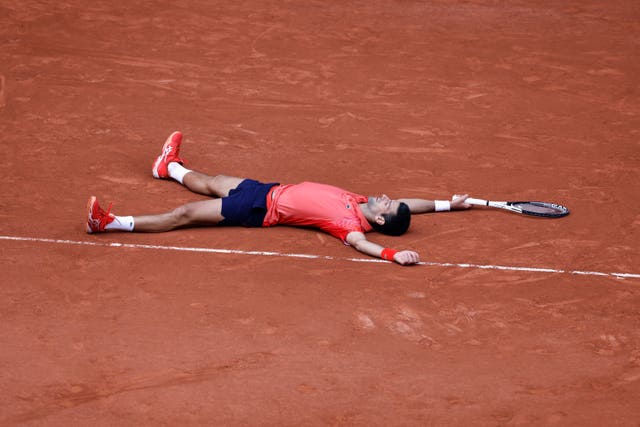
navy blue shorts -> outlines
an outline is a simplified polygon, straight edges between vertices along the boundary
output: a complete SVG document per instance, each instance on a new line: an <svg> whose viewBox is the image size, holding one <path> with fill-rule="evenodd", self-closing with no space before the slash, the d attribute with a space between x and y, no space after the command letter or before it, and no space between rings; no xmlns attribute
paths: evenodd
<svg viewBox="0 0 640 427"><path fill-rule="evenodd" d="M270 183L266 184L250 179L245 179L234 189L230 191L228 196L222 198L222 215L225 219L217 225L226 226L234 226L261 227L267 212L267 202L266 198L271 188L280 184L276 183Z"/></svg>

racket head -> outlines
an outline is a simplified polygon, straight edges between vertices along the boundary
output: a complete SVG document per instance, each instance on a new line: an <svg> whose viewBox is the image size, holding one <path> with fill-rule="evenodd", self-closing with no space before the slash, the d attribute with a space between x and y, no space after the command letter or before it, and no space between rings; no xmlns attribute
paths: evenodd
<svg viewBox="0 0 640 427"><path fill-rule="evenodd" d="M517 201L515 202L509 202L506 204L520 209L522 214L540 217L555 218L563 217L569 214L569 209L566 207L558 204L535 201Z"/></svg>

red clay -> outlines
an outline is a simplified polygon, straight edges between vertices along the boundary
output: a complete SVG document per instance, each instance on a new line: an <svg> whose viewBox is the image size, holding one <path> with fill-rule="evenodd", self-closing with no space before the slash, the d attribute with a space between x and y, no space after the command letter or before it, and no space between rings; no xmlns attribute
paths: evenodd
<svg viewBox="0 0 640 427"><path fill-rule="evenodd" d="M639 86L640 9L635 1L492 1L232 2L144 3L112 6L76 1L48 4L29 0L0 4L0 129L2 135L0 235L74 240L318 254L341 258L360 255L326 234L283 227L268 229L194 229L155 235L127 234L85 235L83 219L85 201L93 193L120 214L159 212L197 198L175 183L153 180L150 165L167 135L178 128L184 132L183 154L193 168L286 183L310 180L331 183L359 193L442 199L460 191L488 199L541 199L568 205L573 213L562 220L539 220L488 210L417 216L408 235L398 238L371 235L370 239L389 246L416 250L428 261L640 273ZM640 283L638 279L440 267L356 263L340 259L324 260L212 254L0 240L0 425L636 425L640 416Z"/></svg>

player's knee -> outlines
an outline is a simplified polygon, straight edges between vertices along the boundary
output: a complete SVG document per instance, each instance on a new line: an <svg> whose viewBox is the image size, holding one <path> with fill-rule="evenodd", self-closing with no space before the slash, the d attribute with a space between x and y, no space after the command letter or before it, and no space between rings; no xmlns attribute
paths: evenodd
<svg viewBox="0 0 640 427"><path fill-rule="evenodd" d="M219 176L208 177L207 181L206 182L206 186L209 193L212 194L218 195L220 191L220 176L218 175Z"/></svg>
<svg viewBox="0 0 640 427"><path fill-rule="evenodd" d="M194 209L188 205L184 205L177 208L172 211L172 217L175 227L179 227L189 225L194 221Z"/></svg>

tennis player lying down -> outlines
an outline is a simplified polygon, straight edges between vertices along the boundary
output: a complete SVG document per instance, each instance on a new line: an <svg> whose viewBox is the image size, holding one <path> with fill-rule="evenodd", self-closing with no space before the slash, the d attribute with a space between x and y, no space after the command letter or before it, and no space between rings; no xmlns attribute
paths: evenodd
<svg viewBox="0 0 640 427"><path fill-rule="evenodd" d="M221 175L211 176L185 168L179 154L182 137L181 132L174 132L167 139L151 170L155 178L173 179L194 192L215 198L186 204L164 214L136 216L117 216L100 208L95 195L90 198L87 205L87 233L93 233L113 230L143 232L162 232L189 226L226 226L267 227L279 224L317 228L340 239L346 244L365 254L405 265L419 263L419 253L407 250L397 251L366 240L365 233L374 230L385 234L397 236L405 233L410 224L411 214L467 209L471 206L465 202L467 196L454 196L453 201L434 201L419 199L404 199L392 200L385 195L377 197L366 197L333 186L309 182L291 185L267 184L253 180Z"/></svg>

